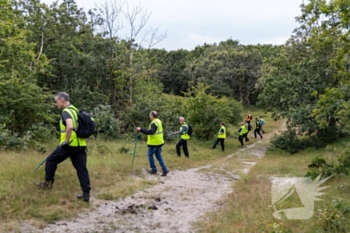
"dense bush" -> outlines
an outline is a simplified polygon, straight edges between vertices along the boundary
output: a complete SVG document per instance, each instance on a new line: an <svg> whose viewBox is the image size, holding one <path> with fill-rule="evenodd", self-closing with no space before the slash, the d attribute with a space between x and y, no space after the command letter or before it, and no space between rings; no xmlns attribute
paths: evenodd
<svg viewBox="0 0 350 233"><path fill-rule="evenodd" d="M220 122L225 122L226 124L230 124L236 123L241 120L241 116L242 108L239 102L229 98L225 97L220 98L207 93L208 87L203 84L200 84L196 87L194 87L188 91L185 95L187 99L184 105L188 121L193 125L194 137L201 139L210 139L215 131L216 132Z"/></svg>
<svg viewBox="0 0 350 233"><path fill-rule="evenodd" d="M113 138L117 138L120 132L119 125L117 119L114 117L113 112L110 106L106 105L100 105L96 107L95 107L92 114L94 118L96 126L95 133L96 131L97 136L104 138L105 137Z"/></svg>
<svg viewBox="0 0 350 233"><path fill-rule="evenodd" d="M292 154L296 153L300 151L305 148L304 147L302 141L299 139L295 129L289 129L285 131L280 135L279 136L275 135L272 137L271 142L274 147L279 148L288 152Z"/></svg>
<svg viewBox="0 0 350 233"><path fill-rule="evenodd" d="M331 164L325 160L322 156L318 156L314 158L308 166L309 168L305 176L309 177L312 179L316 178L318 175L322 175L322 177L327 177L334 174L343 174L349 177L350 173L350 152L345 152L345 153L341 155L338 159L338 163L336 164Z"/></svg>

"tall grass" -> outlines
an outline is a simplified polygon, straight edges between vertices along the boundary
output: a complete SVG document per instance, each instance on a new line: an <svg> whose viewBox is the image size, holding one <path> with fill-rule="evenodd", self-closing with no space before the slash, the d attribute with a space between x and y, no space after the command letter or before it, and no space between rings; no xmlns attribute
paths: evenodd
<svg viewBox="0 0 350 233"><path fill-rule="evenodd" d="M18 222L24 220L31 220L40 227L47 223L75 216L83 210L93 208L88 204L76 199L76 195L81 192L76 172L69 159L59 164L52 190L37 190L34 185L34 181L44 181L44 165L36 171L33 171L47 155L33 150L13 152L9 151L0 151L0 233L15 229ZM88 160L87 164L90 174L93 198L113 200L117 200L156 183L164 179L160 177L154 181L149 181L145 170L149 168L147 157L147 144L144 136L138 140L133 170L131 167L134 144L134 137L113 141L89 140L88 145ZM216 150L209 150L216 138L214 131L212 141L197 141L194 136L188 143L190 155L190 159L185 159L183 153L181 159L176 156L175 146L178 139L175 135L172 141L166 143L163 147L163 156L166 164L170 171L178 169L182 170L213 163L221 160L230 154L234 153L241 147L236 137L232 137L233 133L238 130L239 126L228 126L228 136L225 142L226 149L223 153L219 145ZM270 132L280 123L275 123L268 117L264 116L267 123L265 131ZM251 140L247 145L254 143L255 141L250 134ZM50 150L55 149L55 144L51 144ZM253 116L262 113L253 111Z"/></svg>
<svg viewBox="0 0 350 233"><path fill-rule="evenodd" d="M350 177L336 176L327 181L323 186L330 186L322 192L326 194L320 197L322 201L315 201L314 214L312 218L305 220L290 220L285 217L280 220L273 218L274 209L272 204L271 187L271 177L304 177L308 169L307 166L314 157L323 155L326 160L335 162L338 156L346 150L345 144L349 139L348 137L321 150L313 149L309 149L294 155L290 155L280 150L268 151L266 156L260 160L258 164L252 169L248 175L249 177L235 183L234 192L226 198L223 202L222 208L216 212L207 215L207 221L198 222L199 232L211 232L215 233L226 232L271 232L275 233L280 232L308 232L312 233L317 232L350 232L350 221L348 221L350 212L350 204L349 198L350 190Z"/></svg>

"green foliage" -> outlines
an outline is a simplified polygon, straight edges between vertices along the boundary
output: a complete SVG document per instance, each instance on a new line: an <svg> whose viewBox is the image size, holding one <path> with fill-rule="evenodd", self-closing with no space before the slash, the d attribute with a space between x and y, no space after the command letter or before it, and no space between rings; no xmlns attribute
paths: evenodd
<svg viewBox="0 0 350 233"><path fill-rule="evenodd" d="M322 156L318 156L314 158L308 166L309 170L307 172L305 176L309 177L312 179L316 178L318 175L322 174L322 177L327 177L334 174L343 174L349 177L350 173L350 155L349 151L347 151L340 156L339 156L337 164L331 164L325 160Z"/></svg>
<svg viewBox="0 0 350 233"><path fill-rule="evenodd" d="M327 209L328 208L318 210L317 217L316 226L320 227L323 231L324 232L343 232L345 233L349 231L349 224L347 220L349 216L350 210L350 203L347 201L339 199L333 199L331 208Z"/></svg>
<svg viewBox="0 0 350 233"><path fill-rule="evenodd" d="M274 135L271 140L271 143L274 147L279 148L288 152L291 154L297 153L298 152L305 148L304 147L302 142L298 137L295 129L289 129L285 131L280 135L278 135L280 136Z"/></svg>
<svg viewBox="0 0 350 233"><path fill-rule="evenodd" d="M202 83L209 85L208 91L214 95L221 96L231 97L244 103L250 103L252 95L255 89L255 85L258 79L261 75L262 62L262 58L260 54L255 52L251 52L236 44L227 44L223 43L218 46L213 46L205 50L201 56L191 61L187 66L184 72L190 81L188 85L193 86Z"/></svg>
<svg viewBox="0 0 350 233"><path fill-rule="evenodd" d="M216 133L218 127L221 121L227 124L233 124L238 122L241 120L241 116L242 108L240 104L232 99L225 97L220 98L207 93L209 86L202 84L198 84L198 86L193 88L189 90L185 94L187 100L184 105L184 109L186 110L187 122L192 124L194 127L194 137L202 139L209 139L213 137L214 132Z"/></svg>
<svg viewBox="0 0 350 233"><path fill-rule="evenodd" d="M333 165L328 163L322 156L318 156L314 158L308 166L309 169L305 176L308 177L309 177L314 180L317 177L321 174L321 178L330 177L328 176L332 175L334 170L333 171L334 166Z"/></svg>
<svg viewBox="0 0 350 233"><path fill-rule="evenodd" d="M347 38L349 33L343 21L344 13L348 14L349 1L333 1L313 0L301 5L302 15L296 18L300 25L288 41L284 50L272 61L265 66L263 76L258 82L263 89L259 97L259 105L265 109L273 111L274 118L287 117L289 126L298 128L298 132L310 135L321 130L319 129L337 125L336 118L344 132L350 132L346 126L349 122L348 105L348 85L343 82L349 74L346 69L348 63L349 45Z"/></svg>
<svg viewBox="0 0 350 233"><path fill-rule="evenodd" d="M97 105L99 106L95 107L92 114L95 121L96 127L95 131L99 137L103 137L116 138L119 136L120 130L119 125L117 119L113 116L113 112L110 105Z"/></svg>
<svg viewBox="0 0 350 233"><path fill-rule="evenodd" d="M14 149L20 150L25 149L27 149L31 139L32 139L32 135L30 133L26 134L21 137L17 134L14 133L7 129L6 129L4 124L2 124L0 128L0 148L1 150Z"/></svg>
<svg viewBox="0 0 350 233"><path fill-rule="evenodd" d="M24 18L14 10L14 7L10 1L1 0L0 27L1 48L0 59L0 94L2 98L0 101L0 120L2 124L1 133L2 138L1 143L2 148L9 148L26 149L31 139L37 139L41 140L48 137L40 133L37 129L39 124L46 124L52 122L52 103L47 101L50 97L44 90L37 85L37 76L47 70L48 62L45 56L36 56L34 49L35 45L27 41L31 33L26 27Z"/></svg>
<svg viewBox="0 0 350 233"><path fill-rule="evenodd" d="M350 152L348 151L347 151L339 157L338 162L339 162L338 166L335 167L334 170L335 173L340 174L350 175Z"/></svg>

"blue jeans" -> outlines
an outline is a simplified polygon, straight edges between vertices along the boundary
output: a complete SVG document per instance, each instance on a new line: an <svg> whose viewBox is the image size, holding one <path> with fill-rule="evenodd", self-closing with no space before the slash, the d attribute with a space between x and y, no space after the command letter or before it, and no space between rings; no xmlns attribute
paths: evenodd
<svg viewBox="0 0 350 233"><path fill-rule="evenodd" d="M147 153L150 166L151 170L153 171L157 171L157 169L155 165L153 154L155 154L155 156L159 163L163 171L168 171L165 165L161 154L162 150L162 149L161 145L160 147L148 147L148 153Z"/></svg>

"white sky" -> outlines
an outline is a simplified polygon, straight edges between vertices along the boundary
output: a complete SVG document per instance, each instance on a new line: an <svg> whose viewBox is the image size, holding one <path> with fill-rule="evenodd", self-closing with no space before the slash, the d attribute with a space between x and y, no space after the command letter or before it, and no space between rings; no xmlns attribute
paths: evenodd
<svg viewBox="0 0 350 233"><path fill-rule="evenodd" d="M185 49L192 50L198 45L217 43L229 39L237 40L242 44L264 44L268 43L275 44L283 44L291 36L293 29L298 26L295 20L296 16L300 15L300 5L304 0L124 0L124 2L130 6L134 6L141 5L144 11L151 12L151 16L146 26L145 30L158 27L161 33L167 31L167 38L155 46L155 48L164 48L167 50ZM87 10L92 8L98 3L104 2L106 0L76 0L77 5ZM119 32L119 37L125 37L127 33L127 26L124 22L125 29ZM54 0L41 0L46 3L50 3Z"/></svg>

